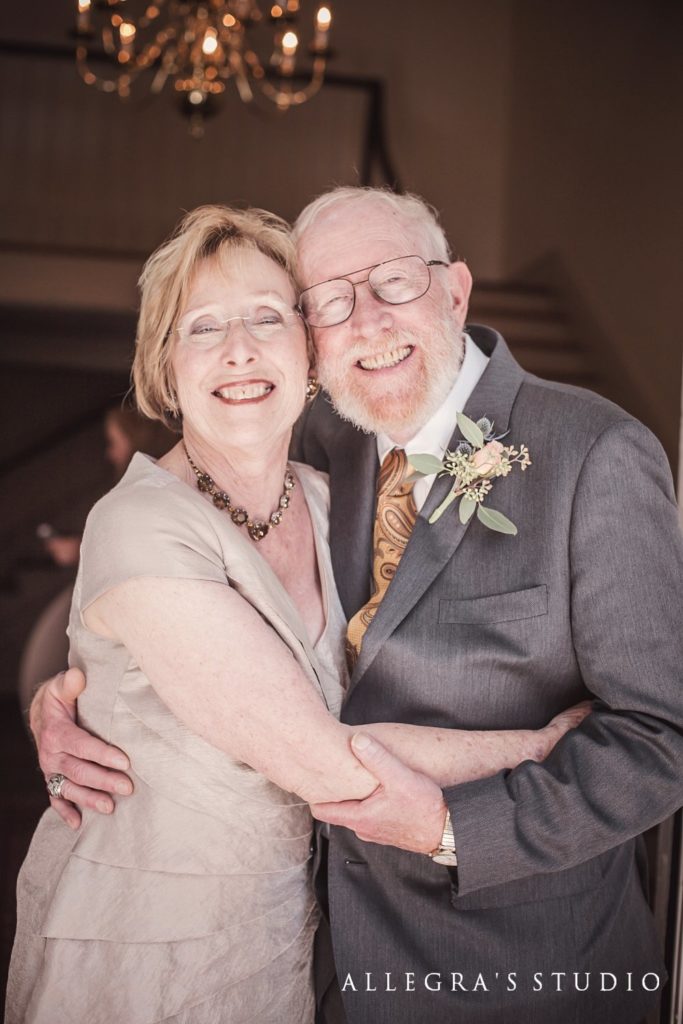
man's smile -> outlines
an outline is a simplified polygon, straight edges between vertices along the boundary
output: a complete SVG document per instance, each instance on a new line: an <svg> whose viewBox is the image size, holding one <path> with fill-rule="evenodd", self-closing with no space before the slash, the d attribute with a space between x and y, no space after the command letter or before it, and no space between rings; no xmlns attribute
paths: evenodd
<svg viewBox="0 0 683 1024"><path fill-rule="evenodd" d="M355 365L360 368L367 371L375 371L394 367L404 362L411 355L414 350L414 346L408 345L385 352L375 356L371 356L364 358L358 360Z"/></svg>

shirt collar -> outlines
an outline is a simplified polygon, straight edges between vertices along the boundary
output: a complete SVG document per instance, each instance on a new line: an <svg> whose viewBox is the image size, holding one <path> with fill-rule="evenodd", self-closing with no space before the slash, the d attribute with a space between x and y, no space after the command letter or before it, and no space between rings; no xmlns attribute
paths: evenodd
<svg viewBox="0 0 683 1024"><path fill-rule="evenodd" d="M462 411L487 366L489 359L478 347L469 335L465 332L465 352L462 364L452 388L444 401L424 426L420 428L411 440L403 446L408 454L430 454L441 458L449 443L457 425L457 413ZM380 464L391 449L398 445L386 434L380 433L377 437L377 447Z"/></svg>

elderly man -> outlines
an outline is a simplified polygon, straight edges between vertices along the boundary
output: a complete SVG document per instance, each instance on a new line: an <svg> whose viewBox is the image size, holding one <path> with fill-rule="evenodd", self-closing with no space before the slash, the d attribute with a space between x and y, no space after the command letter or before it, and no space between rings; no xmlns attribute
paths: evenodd
<svg viewBox="0 0 683 1024"><path fill-rule="evenodd" d="M666 978L645 897L641 832L676 810L681 800L681 667L683 663L683 552L669 470L657 441L625 412L589 392L540 380L522 371L495 330L465 325L471 279L464 262L451 262L443 231L423 201L382 191L343 188L324 195L303 212L296 225L304 290L300 301L315 334L323 393L309 406L300 427L295 455L330 473L332 554L340 593L349 622L350 685L342 718L358 728L354 752L383 783L364 803L316 806L316 816L331 823L328 863L329 908L335 959L346 1014L351 1023L459 1021L506 1024L516 1015L527 1024L598 1022L636 1024L654 1004ZM548 760L445 790L408 770L362 733L362 723L378 720L478 729L534 727L585 697L594 699L594 712L560 742ZM119 773L74 762L73 753L115 768L114 752L62 722L72 682L52 684L35 706L44 772L66 774L65 797L90 806L127 784ZM429 472L413 484L405 463L419 454L441 459L446 449L471 457L478 437L464 448L462 411L499 443L488 450L494 466L504 445L531 455L530 470L490 478L479 498L502 515L474 514L478 501L443 508L454 478ZM60 799L58 810L77 824L77 810Z"/></svg>

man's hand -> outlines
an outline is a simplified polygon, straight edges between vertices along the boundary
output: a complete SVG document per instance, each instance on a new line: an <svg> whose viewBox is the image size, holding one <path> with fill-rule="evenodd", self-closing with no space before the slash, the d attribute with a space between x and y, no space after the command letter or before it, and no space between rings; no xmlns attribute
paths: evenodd
<svg viewBox="0 0 683 1024"><path fill-rule="evenodd" d="M375 739L363 733L355 733L351 742L354 755L379 781L378 787L366 799L312 805L312 814L319 820L351 829L363 841L392 846L418 853L428 853L438 847L441 841L447 809L440 787L426 776L410 769L388 751Z"/></svg>
<svg viewBox="0 0 683 1024"><path fill-rule="evenodd" d="M33 700L29 713L30 726L37 744L40 766L46 779L55 774L62 774L66 777L60 798L50 797L50 803L64 821L74 830L81 824L81 815L77 805L110 814L115 808L110 794L129 795L133 790L132 781L122 772L129 769L129 761L125 754L115 746L110 746L76 726L76 701L85 688L86 682L83 673L77 669L70 669L55 676L40 687Z"/></svg>

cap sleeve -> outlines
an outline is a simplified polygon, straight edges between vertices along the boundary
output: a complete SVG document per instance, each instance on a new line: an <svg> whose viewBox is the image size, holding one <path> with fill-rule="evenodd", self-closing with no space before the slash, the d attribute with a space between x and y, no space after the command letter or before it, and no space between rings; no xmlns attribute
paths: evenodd
<svg viewBox="0 0 683 1024"><path fill-rule="evenodd" d="M193 492L183 493L183 485L159 487L138 483L131 486L117 487L95 505L87 520L82 542L79 574L78 605L81 612L107 591L132 578L157 577L219 582L228 585L228 579L221 546L214 529Z"/></svg>

